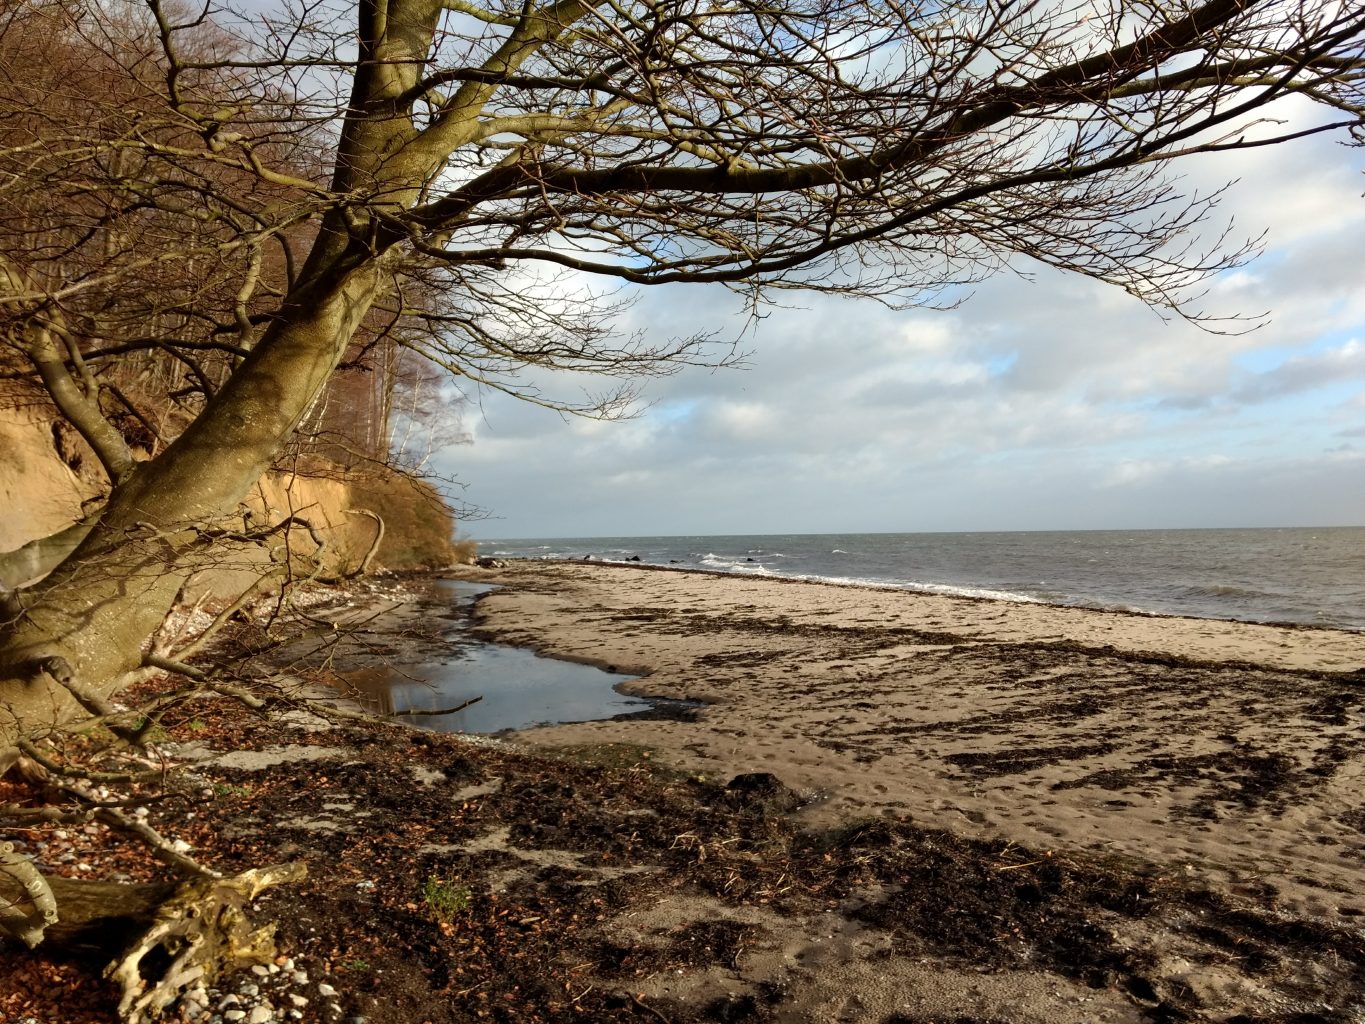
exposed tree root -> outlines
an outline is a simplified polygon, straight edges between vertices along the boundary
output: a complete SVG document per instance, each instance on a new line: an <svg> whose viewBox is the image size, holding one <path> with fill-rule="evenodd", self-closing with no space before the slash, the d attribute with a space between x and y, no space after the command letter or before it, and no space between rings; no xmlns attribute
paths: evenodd
<svg viewBox="0 0 1365 1024"><path fill-rule="evenodd" d="M234 877L221 879L199 878L183 883L155 909L150 927L104 970L120 987L119 1015L124 1024L138 1024L156 1017L197 983L212 983L219 975L254 964L264 964L274 957L274 923L252 928L244 909L263 890L280 884L301 881L306 875L306 866L300 862L248 870Z"/></svg>
<svg viewBox="0 0 1365 1024"><path fill-rule="evenodd" d="M60 878L47 879L8 843L0 843L0 929L32 948L41 943L66 950L120 951L103 972L120 986L119 1015L124 1024L139 1024L157 1017L195 984L211 984L219 975L273 959L275 924L253 927L246 915L246 906L265 889L307 877L304 863L292 863L248 870L230 878L198 877L182 883L113 883Z"/></svg>

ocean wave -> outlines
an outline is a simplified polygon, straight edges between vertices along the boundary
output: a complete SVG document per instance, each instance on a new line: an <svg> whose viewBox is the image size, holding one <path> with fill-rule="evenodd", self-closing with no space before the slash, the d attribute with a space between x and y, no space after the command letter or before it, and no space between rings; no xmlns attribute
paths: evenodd
<svg viewBox="0 0 1365 1024"><path fill-rule="evenodd" d="M842 549L832 549L830 554L841 555L846 555L850 553Z"/></svg>
<svg viewBox="0 0 1365 1024"><path fill-rule="evenodd" d="M982 587L960 586L945 584L911 582L900 585L905 589L925 593L961 597L1004 601L1016 603L1040 604L1047 603L1039 598L1031 595Z"/></svg>
<svg viewBox="0 0 1365 1024"><path fill-rule="evenodd" d="M730 556L725 556L712 553L708 553L701 556L699 561L702 566L709 570L757 575L768 575L775 576L780 574L768 569L758 562L751 559L745 560Z"/></svg>
<svg viewBox="0 0 1365 1024"><path fill-rule="evenodd" d="M784 577L843 586L853 586L878 589L901 590L937 595L995 600L1017 603L1040 604L1053 603L1032 595L988 588L865 577L806 574L798 574Z"/></svg>
<svg viewBox="0 0 1365 1024"><path fill-rule="evenodd" d="M1185 588L1186 593L1194 596L1224 598L1264 598L1281 596L1264 590L1229 584L1209 584L1189 586Z"/></svg>

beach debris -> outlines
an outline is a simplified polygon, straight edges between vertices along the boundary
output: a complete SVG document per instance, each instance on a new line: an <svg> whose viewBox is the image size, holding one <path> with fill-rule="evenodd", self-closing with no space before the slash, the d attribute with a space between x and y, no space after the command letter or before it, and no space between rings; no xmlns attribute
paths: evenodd
<svg viewBox="0 0 1365 1024"><path fill-rule="evenodd" d="M755 772L736 775L725 786L727 800L731 805L739 808L778 813L788 812L796 809L804 803L801 797L770 772Z"/></svg>

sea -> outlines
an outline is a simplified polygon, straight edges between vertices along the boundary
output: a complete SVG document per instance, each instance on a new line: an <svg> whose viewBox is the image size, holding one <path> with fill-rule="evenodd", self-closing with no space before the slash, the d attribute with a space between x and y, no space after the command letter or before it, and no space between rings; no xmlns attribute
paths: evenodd
<svg viewBox="0 0 1365 1024"><path fill-rule="evenodd" d="M591 560L653 564L705 571L892 588L928 593L1210 618L1365 630L1365 527L1298 528L761 535L498 539L480 542L480 554L501 558Z"/></svg>

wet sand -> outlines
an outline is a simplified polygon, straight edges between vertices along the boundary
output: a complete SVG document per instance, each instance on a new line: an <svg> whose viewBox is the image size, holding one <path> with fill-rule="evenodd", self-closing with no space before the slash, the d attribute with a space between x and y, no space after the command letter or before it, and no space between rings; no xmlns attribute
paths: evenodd
<svg viewBox="0 0 1365 1024"><path fill-rule="evenodd" d="M505 585L478 604L479 631L489 638L637 674L631 692L709 703L695 722L599 722L531 730L518 738L550 746L611 742L649 744L679 766L723 779L740 772L769 771L810 799L801 815L816 826L887 814L970 836L1006 838L1040 851L1083 850L1133 858L1289 914L1351 927L1365 919L1365 634L1042 606L758 578L579 563L513 563L501 570L470 570L469 577Z"/></svg>

